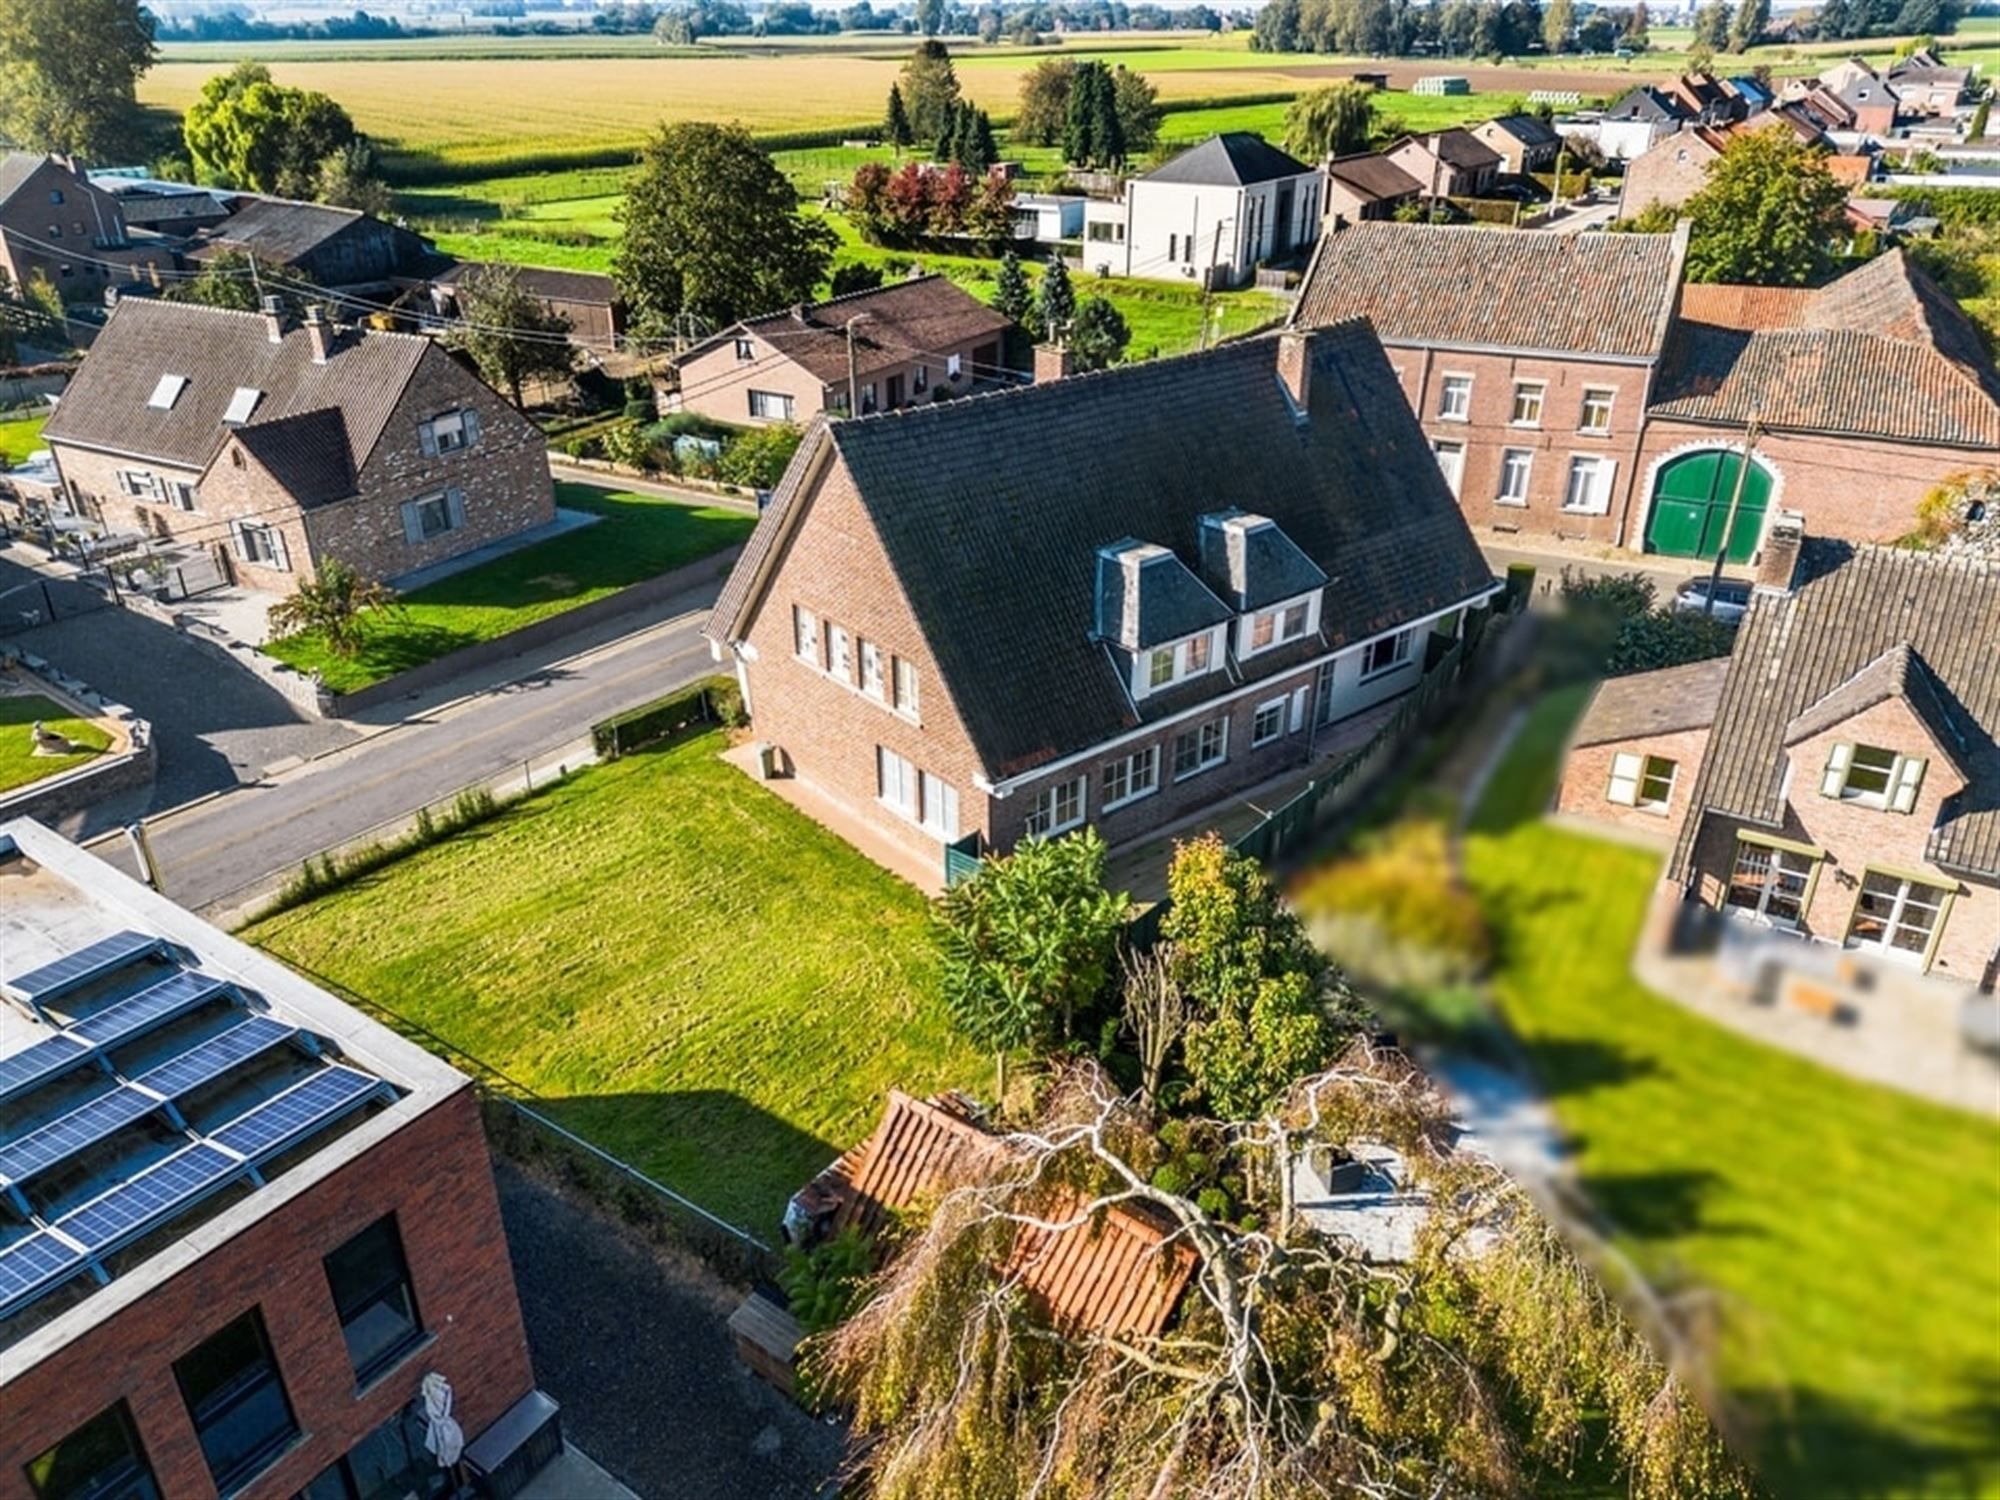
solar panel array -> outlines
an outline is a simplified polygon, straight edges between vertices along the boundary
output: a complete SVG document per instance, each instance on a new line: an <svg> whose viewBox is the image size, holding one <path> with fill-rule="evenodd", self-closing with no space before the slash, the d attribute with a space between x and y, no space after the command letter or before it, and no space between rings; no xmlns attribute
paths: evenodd
<svg viewBox="0 0 2000 1500"><path fill-rule="evenodd" d="M32 1005L38 1006L49 998L108 973L142 956L165 951L165 943L158 937L127 930L111 935L7 982L8 988Z"/></svg>
<svg viewBox="0 0 2000 1500"><path fill-rule="evenodd" d="M16 1243L0 1254L0 1318L84 1267L85 1257L80 1249L63 1241L47 1230L40 1230Z"/></svg>
<svg viewBox="0 0 2000 1500"><path fill-rule="evenodd" d="M134 1084L169 1099L178 1098L270 1048L298 1036L297 1029L267 1016L250 1018L135 1078Z"/></svg>
<svg viewBox="0 0 2000 1500"><path fill-rule="evenodd" d="M59 1033L18 1052L0 1059L0 1102L36 1087L95 1055L96 1049L67 1034Z"/></svg>
<svg viewBox="0 0 2000 1500"><path fill-rule="evenodd" d="M12 1186L89 1148L158 1107L161 1101L139 1090L125 1086L97 1098L0 1149L0 1185Z"/></svg>
<svg viewBox="0 0 2000 1500"><path fill-rule="evenodd" d="M227 1149L255 1159L275 1154L382 1090L381 1080L338 1063L322 1069L234 1121L210 1133L210 1139Z"/></svg>
<svg viewBox="0 0 2000 1500"><path fill-rule="evenodd" d="M142 1229L172 1215L195 1198L223 1185L240 1171L243 1163L204 1141L185 1148L62 1217L53 1227L91 1252L102 1253Z"/></svg>
<svg viewBox="0 0 2000 1500"><path fill-rule="evenodd" d="M193 971L183 971L69 1027L66 1034L100 1047L111 1048L223 995L231 988L227 982Z"/></svg>

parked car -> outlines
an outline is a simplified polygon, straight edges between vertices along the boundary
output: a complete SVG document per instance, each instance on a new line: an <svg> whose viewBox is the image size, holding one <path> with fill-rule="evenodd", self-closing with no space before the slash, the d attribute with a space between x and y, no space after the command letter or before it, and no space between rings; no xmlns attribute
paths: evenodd
<svg viewBox="0 0 2000 1500"><path fill-rule="evenodd" d="M1715 618L1730 623L1738 623L1746 616L1751 596L1751 586L1747 581L1725 578L1717 582L1713 613ZM1673 599L1673 609L1683 612L1704 612L1707 608L1712 579L1706 575L1688 579L1676 592Z"/></svg>

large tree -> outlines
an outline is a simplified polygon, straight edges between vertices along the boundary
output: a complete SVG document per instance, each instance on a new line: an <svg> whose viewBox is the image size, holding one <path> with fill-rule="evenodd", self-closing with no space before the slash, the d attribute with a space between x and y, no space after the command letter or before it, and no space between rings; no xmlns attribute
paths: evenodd
<svg viewBox="0 0 2000 1500"><path fill-rule="evenodd" d="M1061 141L1077 64L1072 59L1053 58L1040 61L1022 77L1016 114L1011 129L1011 140L1027 145L1049 146Z"/></svg>
<svg viewBox="0 0 2000 1500"><path fill-rule="evenodd" d="M1053 255L1039 285L1034 313L1034 331L1041 340L1058 341L1065 336L1076 315L1076 297L1066 264L1060 255Z"/></svg>
<svg viewBox="0 0 2000 1500"><path fill-rule="evenodd" d="M1729 38L1729 50L1740 54L1759 41L1770 22L1771 9L1770 0L1741 0L1733 18Z"/></svg>
<svg viewBox="0 0 2000 1500"><path fill-rule="evenodd" d="M1288 105L1284 118L1284 140L1286 149L1303 160L1316 161L1366 150L1374 118L1373 89L1351 81L1343 81L1307 91Z"/></svg>
<svg viewBox="0 0 2000 1500"><path fill-rule="evenodd" d="M824 224L800 217L793 188L743 126L688 122L663 127L643 148L619 215L625 231L613 265L613 275L640 325L657 335L688 314L713 327L809 299L827 272L836 238Z"/></svg>
<svg viewBox="0 0 2000 1500"><path fill-rule="evenodd" d="M357 137L342 148L329 154L319 163L311 196L314 201L332 206L360 210L381 218L388 218L394 210L393 195L381 178L379 157L373 144L364 137Z"/></svg>
<svg viewBox="0 0 2000 1500"><path fill-rule="evenodd" d="M449 330L449 343L469 356L488 383L507 392L516 409L523 406L523 384L534 379L566 379L574 368L575 350L568 340L572 325L567 317L555 312L522 286L518 267L493 264L470 271L459 283L456 294L459 315Z"/></svg>
<svg viewBox="0 0 2000 1500"><path fill-rule="evenodd" d="M1113 71L1113 100L1125 151L1128 157L1152 150L1157 142L1163 112L1159 104L1157 87L1142 75L1120 64Z"/></svg>
<svg viewBox="0 0 2000 1500"><path fill-rule="evenodd" d="M1129 327L1122 315L1112 303L1103 297L1093 296L1082 300L1070 329L1068 342L1078 372L1105 369L1122 358L1131 337Z"/></svg>
<svg viewBox="0 0 2000 1500"><path fill-rule="evenodd" d="M1114 168L1124 162L1127 148L1117 108L1116 84L1107 65L1094 61L1077 64L1067 106L1062 145L1065 160L1074 166Z"/></svg>
<svg viewBox="0 0 2000 1500"><path fill-rule="evenodd" d="M154 19L138 0L0 0L0 129L11 143L31 150L70 153L100 160L133 150L138 132L137 80L156 60Z"/></svg>
<svg viewBox="0 0 2000 1500"><path fill-rule="evenodd" d="M990 301L994 309L1018 325L1027 326L1033 307L1033 291L1017 254L1010 248L1003 254Z"/></svg>
<svg viewBox="0 0 2000 1500"><path fill-rule="evenodd" d="M1709 0L1695 11L1693 22L1693 46L1707 48L1712 52L1721 50L1728 45L1733 13L1729 0Z"/></svg>
<svg viewBox="0 0 2000 1500"><path fill-rule="evenodd" d="M203 180L258 192L305 198L315 190L323 162L354 144L358 135L346 110L324 93L278 85L263 64L243 61L228 73L211 78L186 113L182 134L196 172Z"/></svg>
<svg viewBox="0 0 2000 1500"><path fill-rule="evenodd" d="M1542 17L1543 37L1548 51L1553 54L1570 50L1575 42L1576 20L1573 0L1549 0Z"/></svg>
<svg viewBox="0 0 2000 1500"><path fill-rule="evenodd" d="M1800 286L1810 284L1830 267L1833 241L1843 232L1846 191L1827 169L1823 153L1780 126L1740 134L1708 169L1708 182L1687 201L1683 211L1692 224L1686 268L1692 281Z"/></svg>
<svg viewBox="0 0 2000 1500"><path fill-rule="evenodd" d="M922 42L902 68L899 85L915 140L921 143L936 142L952 117L961 97L961 91L949 50L944 43L932 39Z"/></svg>

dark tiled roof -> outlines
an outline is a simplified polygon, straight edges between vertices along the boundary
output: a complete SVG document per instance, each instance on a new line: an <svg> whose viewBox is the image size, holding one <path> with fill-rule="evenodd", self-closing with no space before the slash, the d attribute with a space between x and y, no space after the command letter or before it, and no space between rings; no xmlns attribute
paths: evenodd
<svg viewBox="0 0 2000 1500"><path fill-rule="evenodd" d="M22 151L10 151L0 158L0 206L9 202L34 173L47 163L48 158L40 154Z"/></svg>
<svg viewBox="0 0 2000 1500"><path fill-rule="evenodd" d="M1284 534L1282 528L1262 516L1233 509L1205 517L1201 529L1201 568L1208 585L1235 607L1238 613L1258 610L1315 591L1329 582L1327 573Z"/></svg>
<svg viewBox="0 0 2000 1500"><path fill-rule="evenodd" d="M1175 641L1233 618L1233 612L1169 549L1129 537L1099 553L1097 634L1129 651L1143 651L1166 642ZM1139 556L1118 557L1130 549L1139 549Z"/></svg>
<svg viewBox="0 0 2000 1500"><path fill-rule="evenodd" d="M609 275L514 265L510 263L456 262L448 263L427 278L437 285L454 288L473 274L493 269L514 272L519 286L533 295L546 300L615 306L623 300L616 283Z"/></svg>
<svg viewBox="0 0 2000 1500"><path fill-rule="evenodd" d="M188 254L198 260L225 250L243 251L280 264L299 260L364 218L362 212L317 204L253 197L246 199L228 219L206 231Z"/></svg>
<svg viewBox="0 0 2000 1500"><path fill-rule="evenodd" d="M1421 192L1423 183L1382 154L1370 152L1332 159L1326 168L1329 178L1339 182L1356 192L1377 199L1388 199L1412 196Z"/></svg>
<svg viewBox="0 0 2000 1500"><path fill-rule="evenodd" d="M1507 135L1524 147L1557 145L1561 138L1549 122L1536 115L1524 114L1513 114L1496 117L1473 129L1491 128Z"/></svg>
<svg viewBox="0 0 2000 1500"><path fill-rule="evenodd" d="M1558 235L1485 228L1366 222L1323 239L1292 317L1297 327L1322 326L1356 314L1369 317L1386 343L1515 349L1634 358L1654 358L1663 344L1683 256L1683 242L1675 235L1589 233Z"/></svg>
<svg viewBox="0 0 2000 1500"><path fill-rule="evenodd" d="M1161 544L1198 568L1200 517L1238 503L1270 518L1330 579L1321 614L1326 643L1344 646L1451 607L1490 587L1491 577L1374 336L1356 321L1313 337L1310 422L1298 426L1276 372L1279 338L1249 339L1211 351L825 427L825 440L845 463L943 675L945 689L989 772L1005 777L1093 745L1140 723L1102 643L1093 640L1097 548L1129 536ZM789 527L821 443L810 436L726 586L708 630L718 639L735 639L758 579ZM1145 701L1148 717L1197 703L1230 685L1221 673ZM1252 659L1247 672L1258 678L1292 665L1288 651L1323 652L1327 645L1308 640Z"/></svg>
<svg viewBox="0 0 2000 1500"><path fill-rule="evenodd" d="M1229 132L1216 135L1189 149L1147 174L1145 181L1207 185L1249 185L1310 172L1311 167L1265 141L1262 136L1249 132Z"/></svg>
<svg viewBox="0 0 2000 1500"><path fill-rule="evenodd" d="M1573 745L1581 747L1643 739L1711 724L1730 663L1725 657L1607 680L1597 688L1572 740Z"/></svg>
<svg viewBox="0 0 2000 1500"><path fill-rule="evenodd" d="M1636 87L1607 106L1606 117L1615 120L1663 120L1673 118L1684 118L1688 112L1679 100L1669 95L1655 85L1647 84Z"/></svg>
<svg viewBox="0 0 2000 1500"><path fill-rule="evenodd" d="M1405 145L1414 143L1431 155L1456 169L1473 171L1500 166L1504 159L1465 128L1454 127L1442 131L1404 137L1389 148L1393 152Z"/></svg>
<svg viewBox="0 0 2000 1500"><path fill-rule="evenodd" d="M305 509L347 498L356 492L356 473L343 415L337 408L324 408L268 421L256 422L235 431L241 443Z"/></svg>
<svg viewBox="0 0 2000 1500"><path fill-rule="evenodd" d="M1866 706L1887 685L1902 691L1944 745L1956 745L1971 785L1945 804L1926 855L1942 867L1991 876L2000 869L2000 648L2000 565L1902 550L1817 540L1804 547L1796 590L1788 596L1758 594L1739 635L1692 803L1698 809L1777 828L1785 815L1783 744L1792 728L1821 721L1827 709ZM1700 819L1690 818L1675 855L1675 871L1684 873Z"/></svg>
<svg viewBox="0 0 2000 1500"><path fill-rule="evenodd" d="M759 316L722 330L689 352L685 362L748 329L823 382L845 381L848 369L847 323L863 317L854 339L858 374L909 362L928 353L941 365L947 353L966 343L999 338L1011 325L1010 320L940 275L927 275L884 285L818 303Z"/></svg>
<svg viewBox="0 0 2000 1500"><path fill-rule="evenodd" d="M121 298L45 428L45 440L101 449L197 470L204 469L229 431L222 420L239 386L264 392L254 414L259 424L334 408L340 412L349 447L349 463L357 471L364 465L412 375L433 347L426 339L408 335L343 331L327 363L314 364L307 333L295 328L276 344L270 341L263 315L148 299ZM189 382L169 411L147 404L158 382L166 373L184 376Z"/></svg>

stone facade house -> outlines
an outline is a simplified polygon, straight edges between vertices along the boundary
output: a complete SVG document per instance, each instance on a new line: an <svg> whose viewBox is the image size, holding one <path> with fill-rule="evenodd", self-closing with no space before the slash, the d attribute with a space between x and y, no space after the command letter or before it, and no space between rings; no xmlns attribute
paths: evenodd
<svg viewBox="0 0 2000 1500"><path fill-rule="evenodd" d="M1007 364L1012 322L942 276L930 274L746 320L720 330L678 361L679 384L664 396L669 410L695 412L722 422L748 425L805 424L822 415L848 411L850 373L861 414L927 403L996 383L1016 383L1024 377Z"/></svg>
<svg viewBox="0 0 2000 1500"><path fill-rule="evenodd" d="M1683 285L1684 240L1678 235L1594 234L1547 236L1482 229L1377 223L1331 234L1310 270L1292 321L1304 328L1363 313L1375 323L1471 524L1502 536L1540 535L1674 557L1711 558L1725 538L1732 563L1753 561L1767 520L1780 505L1802 512L1815 535L1889 543L1915 530L1919 503L1946 478L2000 467L2000 375L1964 313L1899 250L1882 255L1820 290ZM1753 418L1758 430L1747 471L1742 457Z"/></svg>
<svg viewBox="0 0 2000 1500"><path fill-rule="evenodd" d="M116 198L96 187L66 159L13 150L0 157L0 269L17 292L38 277L45 278L69 304L94 303L107 287L143 274L148 259L171 265L171 256L133 244Z"/></svg>
<svg viewBox="0 0 2000 1500"><path fill-rule="evenodd" d="M1503 169L1503 155L1463 128L1453 128L1442 131L1405 137L1385 150L1386 157L1422 184L1422 195L1427 198L1482 196L1491 190Z"/></svg>
<svg viewBox="0 0 2000 1500"><path fill-rule="evenodd" d="M288 593L329 557L391 582L554 522L553 488L542 434L507 402L427 338L336 327L315 313L295 328L274 311L258 314L139 299L122 299L44 430L68 508L113 532L147 534L166 544L221 554L234 578L248 586Z"/></svg>
<svg viewBox="0 0 2000 1500"><path fill-rule="evenodd" d="M766 757L934 868L955 840L1005 852L1021 837L1093 825L1114 845L1140 838L1321 755L1339 724L1418 685L1433 636L1448 635L1498 588L1445 487L1374 335L1358 319L1311 334L1277 335L924 409L824 424L810 433L719 599L706 633L736 671Z"/></svg>

